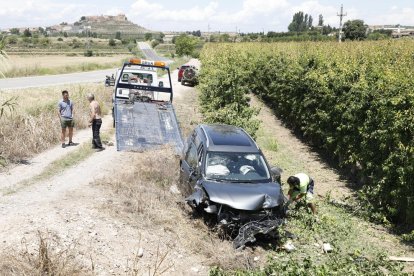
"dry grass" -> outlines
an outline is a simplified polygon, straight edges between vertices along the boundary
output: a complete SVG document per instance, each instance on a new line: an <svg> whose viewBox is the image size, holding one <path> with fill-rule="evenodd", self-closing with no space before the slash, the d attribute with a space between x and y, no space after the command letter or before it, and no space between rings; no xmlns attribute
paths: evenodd
<svg viewBox="0 0 414 276"><path fill-rule="evenodd" d="M87 123L89 111L89 105L85 95L90 92L94 93L98 101L103 102L103 113L109 113L111 102L111 92L100 85L96 84L86 85L73 85L62 87L55 87L19 90L0 93L0 103L11 97L17 97L15 110L11 112L7 112L0 120L0 157L1 163L18 162L44 150L58 143L60 138L60 123L57 111L57 103L61 98L61 90L66 89L70 92L70 98L75 102L75 116L76 128L79 129L87 127Z"/></svg>
<svg viewBox="0 0 414 276"><path fill-rule="evenodd" d="M33 243L29 242L24 239L22 241L20 250L13 248L8 250L4 250L0 255L0 275L89 275L93 275L93 266L89 268L84 267L76 258L75 245L73 244L68 247L63 246L60 241L59 237L48 232L46 233L38 232L38 241Z"/></svg>
<svg viewBox="0 0 414 276"><path fill-rule="evenodd" d="M47 55L37 56L22 56L10 55L7 60L4 61L0 69L6 77L15 77L39 75L53 74L66 73L80 71L87 71L108 68L119 67L125 59L130 57L130 55L97 56L90 57L78 56Z"/></svg>
<svg viewBox="0 0 414 276"><path fill-rule="evenodd" d="M249 248L241 252L235 252L230 241L220 241L217 234L211 231L205 224L201 218L195 218L190 208L184 202L182 194L175 194L170 191L171 187L179 187L179 163L174 151L169 148L163 148L130 155L130 160L123 163L123 171L111 179L99 180L96 184L110 187L115 195L111 197L119 203L106 206L118 219L126 220L128 224L138 224L140 228L148 230L153 235L160 235L160 252L166 252L179 247L184 248L187 253L194 256L208 266L217 266L232 270L251 267L253 257L253 249ZM165 267L170 260L170 256L160 256L166 258ZM161 266L158 270L162 270Z"/></svg>
<svg viewBox="0 0 414 276"><path fill-rule="evenodd" d="M103 64L107 63L120 62L129 56L119 55L100 57L94 57L74 56L72 57L59 55L47 56L20 56L10 55L8 58L8 66L13 68L20 69L35 67L42 68L55 68L68 66L77 65L81 63L96 63Z"/></svg>

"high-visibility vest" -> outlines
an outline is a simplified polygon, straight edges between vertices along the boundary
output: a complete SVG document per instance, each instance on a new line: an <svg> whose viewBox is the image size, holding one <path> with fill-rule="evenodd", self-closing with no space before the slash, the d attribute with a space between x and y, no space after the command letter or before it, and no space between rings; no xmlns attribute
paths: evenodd
<svg viewBox="0 0 414 276"><path fill-rule="evenodd" d="M298 178L300 182L298 187L301 194L302 193L306 193L308 189L308 187L310 183L311 179L307 174L303 173L299 173L295 175L294 176Z"/></svg>

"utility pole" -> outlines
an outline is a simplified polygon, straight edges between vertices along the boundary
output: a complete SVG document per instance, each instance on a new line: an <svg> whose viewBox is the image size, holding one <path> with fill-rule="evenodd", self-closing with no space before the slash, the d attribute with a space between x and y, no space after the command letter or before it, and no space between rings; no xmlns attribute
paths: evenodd
<svg viewBox="0 0 414 276"><path fill-rule="evenodd" d="M336 15L340 17L339 37L339 41L341 44L342 40L342 21L343 17L347 16L347 13L344 14L343 11L343 6L341 3L341 9L339 14Z"/></svg>
<svg viewBox="0 0 414 276"><path fill-rule="evenodd" d="M210 30L210 26L208 23L208 42L210 42L210 36L211 38Z"/></svg>

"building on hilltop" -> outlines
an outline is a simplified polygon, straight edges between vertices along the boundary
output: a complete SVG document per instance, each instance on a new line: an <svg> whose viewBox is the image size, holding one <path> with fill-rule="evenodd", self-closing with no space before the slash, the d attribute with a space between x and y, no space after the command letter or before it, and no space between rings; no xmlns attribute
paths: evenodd
<svg viewBox="0 0 414 276"><path fill-rule="evenodd" d="M89 22L95 22L99 23L107 21L112 21L123 22L127 21L127 18L125 14L119 14L115 16L109 15L91 16L85 16L85 20Z"/></svg>

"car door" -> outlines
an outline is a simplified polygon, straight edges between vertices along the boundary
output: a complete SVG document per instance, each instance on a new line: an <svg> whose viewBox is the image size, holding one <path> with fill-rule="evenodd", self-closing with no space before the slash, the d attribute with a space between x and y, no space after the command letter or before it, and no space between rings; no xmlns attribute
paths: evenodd
<svg viewBox="0 0 414 276"><path fill-rule="evenodd" d="M181 162L181 180L183 189L186 196L192 193L192 191L197 180L197 179L199 172L197 164L198 160L197 153L197 149L194 143L195 142L190 142L188 149L185 155L183 160Z"/></svg>

